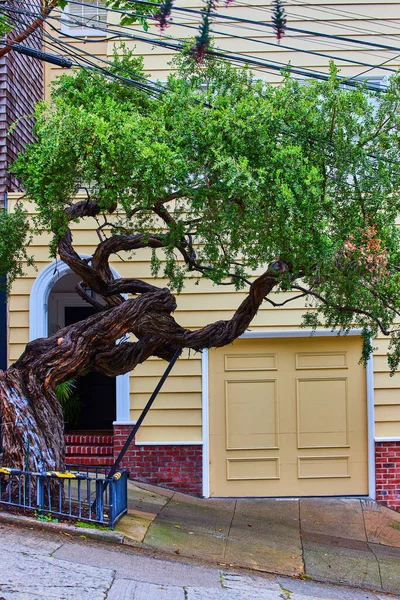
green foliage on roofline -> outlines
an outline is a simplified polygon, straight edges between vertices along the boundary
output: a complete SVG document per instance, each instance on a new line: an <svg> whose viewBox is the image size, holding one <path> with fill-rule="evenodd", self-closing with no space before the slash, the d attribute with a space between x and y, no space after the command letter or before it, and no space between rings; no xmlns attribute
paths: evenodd
<svg viewBox="0 0 400 600"><path fill-rule="evenodd" d="M340 84L336 67L332 64L329 82L311 81L305 86L286 75L281 86L274 86L254 79L252 72L208 59L199 67L190 54L177 57L163 94L153 98L136 89L85 71L62 77L53 89L52 100L37 107L36 140L17 161L14 169L38 208L40 226L54 233L53 254L67 224L64 211L81 189L107 213L112 212L113 233L141 232L160 233L160 225L153 206L165 203L175 221L166 234L166 263L154 251L153 273L167 276L173 288L181 290L187 271L178 263L175 249L183 238L197 243L198 262L207 267L203 274L218 284L233 281L239 288L253 271L279 259L288 266L280 278L280 291L308 291L307 301L317 309L305 315L304 325L315 327L321 324L344 331L352 326L361 327L365 336L393 329L391 367L397 366L400 354L400 335L392 325L399 312L400 273L399 234L396 223L400 210L400 77L395 75L385 93L377 94L362 88L344 89ZM125 51L116 61L138 82L144 76L140 59ZM366 341L364 359L371 350Z"/></svg>

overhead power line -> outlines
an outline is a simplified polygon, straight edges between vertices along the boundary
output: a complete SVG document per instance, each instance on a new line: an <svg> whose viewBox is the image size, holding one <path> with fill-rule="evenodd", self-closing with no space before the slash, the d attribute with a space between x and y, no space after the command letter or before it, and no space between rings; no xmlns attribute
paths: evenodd
<svg viewBox="0 0 400 600"><path fill-rule="evenodd" d="M115 71L116 68L123 72L129 72L125 67L120 67L114 63L101 59L94 54L82 50L82 48L77 49L73 46L64 42L44 31L43 33L46 39L45 44L58 49L65 50L74 61L74 65L82 69L93 79L96 72L104 74L108 78L113 78L118 80L124 84L134 86L144 92L148 93L153 96L157 96L165 92L165 86L159 86L155 88L156 84L150 81L151 85L147 85L139 81L126 77L118 75ZM374 160L378 160L392 164L398 165L399 163L378 155L370 154L369 156ZM111 70L101 67L89 59L92 58L96 61L100 60L109 66ZM98 78L94 78L94 82L104 88L104 86ZM294 132L285 131L285 135L295 136ZM40 31L35 31L33 35L41 35ZM208 108L213 108L208 103L204 105ZM349 183L349 187L355 187L353 184ZM79 53L83 53L88 56L84 57ZM327 145L334 145L331 141ZM25 22L19 19L20 24ZM52 29L56 29L52 24ZM109 88L106 92L110 93ZM118 96L114 97L119 100Z"/></svg>
<svg viewBox="0 0 400 600"><path fill-rule="evenodd" d="M63 68L72 68L72 61L60 56L53 55L35 48L28 47L20 44L15 44L11 46L13 50L18 53L22 54L59 66Z"/></svg>
<svg viewBox="0 0 400 600"><path fill-rule="evenodd" d="M176 51L182 50L185 46L182 40L158 34L158 37L164 39L155 39L152 33L143 31L139 36L137 29L124 26L122 31L113 29L108 26L103 27L98 24L92 24L86 23L85 27L108 35L109 34L122 38L138 41L155 46L162 47ZM209 49L208 54L217 56L222 59L231 60L235 59L238 63L261 67L266 71L280 72L287 69L287 63L271 60L269 62L259 59L255 59L246 54L238 55L222 49L218 52ZM301 75L303 78L310 77L319 78L325 80L329 77L321 71L313 70L308 70L305 68L292 68L291 72ZM69 14L68 19L63 19L63 22L75 26L81 26L81 21L74 19ZM46 21L55 29L51 24L52 20L60 21L50 16Z"/></svg>
<svg viewBox="0 0 400 600"><path fill-rule="evenodd" d="M129 27L121 27L117 30L106 27L102 27L96 22L94 25L86 24L86 27L103 32L108 35L112 33L116 39L122 37L170 49L174 51L183 49L183 45L180 39L159 35L164 41L153 37L149 37L153 34L143 32L143 35L138 35L137 29ZM255 68L275 72L287 69L287 64L279 61L270 60L268 61L246 54L238 54L223 49L209 50L210 54L224 60L229 60L238 64L247 64ZM303 77L310 77L325 80L329 77L323 72L308 68L294 66L290 68L291 73ZM222 15L215 13L215 17L220 17L253 23L257 23L266 26L269 24L246 19L241 19L231 16ZM23 9L10 8L10 11L25 15L36 16L37 13ZM377 66L369 63L364 63L360 61L350 61L354 64L368 68L368 71ZM82 26L82 21L71 19L71 15L68 15L68 20L63 19L64 23ZM266 42L263 40L251 40L257 43L265 43L268 45L274 45L273 42ZM154 6L153 3L142 0L135 0L139 3ZM342 80L352 86L351 78L347 78L343 77ZM201 12L193 9L182 9L182 10L201 14ZM76 4L81 4L87 6L92 6L87 4L72 0ZM382 66L383 69L393 72L392 68ZM326 55L319 53L322 56L333 58L332 56ZM369 88L376 91L376 85ZM223 35L223 33L218 31L213 32ZM234 36L241 39L245 36ZM346 60L339 57L335 57L339 60ZM127 33L127 29L135 34ZM313 53L313 51L303 50L306 52ZM289 49L298 50L293 47L289 47ZM188 27L196 29L193 25Z"/></svg>
<svg viewBox="0 0 400 600"><path fill-rule="evenodd" d="M164 36L164 40L156 39L148 32L143 32L142 35L138 35L137 29L124 27L119 30L112 29L108 26L102 27L96 22L94 25L86 24L86 27L109 34L115 35L115 37L122 37L173 50L178 51L183 48L183 44L181 40ZM286 63L272 60L268 61L245 54L238 54L221 49L217 50L209 50L209 54L214 55L220 59L229 60L238 64L247 64L255 68L275 72L280 72L288 68ZM290 68L290 72L303 78L309 77L324 80L329 79L325 72L294 66ZM80 20L72 19L69 14L67 19L62 21L73 26L82 25ZM351 83L351 79L343 77L342 80L349 83L349 85L358 85L355 83ZM360 66L365 66L371 69L374 65L360 62ZM370 86L370 90L377 91L376 86ZM19 9L15 12L23 12L26 14L26 9L22 11ZM134 32L134 34L126 32L127 29ZM50 17L49 22L55 17ZM35 13L30 14L35 15Z"/></svg>
<svg viewBox="0 0 400 600"><path fill-rule="evenodd" d="M361 40L356 40L342 36L334 35L316 31L308 30L287 26L285 31L291 31L308 35L343 41L354 44L359 44L372 47L395 51L400 51L399 47L392 46ZM233 22L253 24L268 28L273 29L272 23L243 18L245 17L236 17L233 15L225 15L218 12L211 12L210 15L212 18L226 20ZM202 15L200 10L177 6L174 5L173 10L190 14ZM161 6L161 4L154 3L147 0L128 0L129 2L151 6Z"/></svg>
<svg viewBox="0 0 400 600"><path fill-rule="evenodd" d="M313 5L299 0L292 0L295 4L315 13L325 12L337 17L343 17L347 20L353 16L353 21L368 23L370 27L363 28L353 24L345 23L339 19L335 21L318 18L307 15L302 15L288 11L287 14L297 19L300 18L309 21L318 23L323 21L328 27L347 29L369 35L382 35L382 31L375 31L371 28L372 23L379 20L379 27L386 28L393 30L400 30L400 26L396 26L393 22L386 23L378 17L374 17L344 10L331 6L325 6L317 4ZM233 6L240 8L250 8L253 10L270 14L271 12L270 7L255 6L242 0L241 2L233 0ZM384 33L385 38L392 39L398 39L391 35ZM379 7L379 4L374 5Z"/></svg>

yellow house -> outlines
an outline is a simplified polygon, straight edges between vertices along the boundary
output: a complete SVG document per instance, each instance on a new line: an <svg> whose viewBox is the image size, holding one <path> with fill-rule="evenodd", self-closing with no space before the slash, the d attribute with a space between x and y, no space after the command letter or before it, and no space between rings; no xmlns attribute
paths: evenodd
<svg viewBox="0 0 400 600"><path fill-rule="evenodd" d="M360 330L353 330L346 338L324 329L312 335L298 328L305 306L298 300L279 309L263 306L247 333L229 347L198 354L185 354L179 359L143 425L124 463L135 478L206 496L369 496L400 509L400 373L390 378L386 358L388 340L377 338L375 351L365 370L359 363L361 352ZM393 48L400 47L400 3L383 0L379 2L334 0L328 3L317 0L305 4L296 0L285 3L290 28L278 47L272 29L238 20L270 22L269 4L257 0L219 9L227 18L216 25L216 45L227 51L268 63L273 68L257 68L255 74L278 84L281 78L276 65L289 63L303 72L328 73L329 57L334 58L345 77L364 76L370 67L389 61L367 73L378 86L400 62L396 52L373 47L374 42ZM86 386L87 403L75 428L66 435L69 464L111 464L165 368L164 362L151 358L130 374L101 382L93 380ZM77 279L63 262L50 262L46 236L34 237L32 248L37 268L27 267L25 276L15 280L9 302L8 329L9 363L16 361L28 341L86 316L89 309L73 290ZM75 35L78 52L90 52L105 60L112 55L114 43L106 34L118 28L118 16L94 0L91 7L72 5L57 21L59 39L67 43ZM196 286L190 280L178 298L177 320L185 327L196 328L218 319L229 318L244 296L240 293L217 287L206 281ZM145 68L154 79L165 80L172 51L127 37L125 41L145 57ZM83 222L73 227L75 246L82 256L90 256L98 242L95 231ZM175 38L190 35L198 17L182 12L167 33ZM148 252L138 251L134 258L137 277L151 281ZM116 257L112 265L116 276L127 276L131 266ZM45 64L45 90L61 69ZM176 6L198 8L198 2L186 0ZM8 200L11 209L20 194L10 193ZM130 28L131 35L147 36L138 28Z"/></svg>

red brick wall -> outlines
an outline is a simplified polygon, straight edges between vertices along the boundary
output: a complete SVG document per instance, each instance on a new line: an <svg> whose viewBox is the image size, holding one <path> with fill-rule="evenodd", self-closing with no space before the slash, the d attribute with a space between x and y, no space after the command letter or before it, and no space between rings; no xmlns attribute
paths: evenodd
<svg viewBox="0 0 400 600"><path fill-rule="evenodd" d="M157 485L190 494L200 496L202 492L202 445L171 445L141 446L133 443L125 456L122 467L129 471L130 477L136 480ZM116 458L133 426L116 425L114 429L114 458Z"/></svg>
<svg viewBox="0 0 400 600"><path fill-rule="evenodd" d="M376 481L377 501L390 508L400 511L400 442L376 442L375 448L376 460Z"/></svg>

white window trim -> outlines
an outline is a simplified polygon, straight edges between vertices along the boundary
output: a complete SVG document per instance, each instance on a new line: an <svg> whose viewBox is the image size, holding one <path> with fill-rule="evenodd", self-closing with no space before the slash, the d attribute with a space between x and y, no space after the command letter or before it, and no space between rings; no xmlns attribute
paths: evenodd
<svg viewBox="0 0 400 600"><path fill-rule="evenodd" d="M70 21L74 17L68 13L68 4L62 12L60 20L60 28L61 34L66 34L75 36L80 37L107 37L107 33L102 29L97 29L94 27L80 27L74 24ZM107 23L104 23L105 28Z"/></svg>

